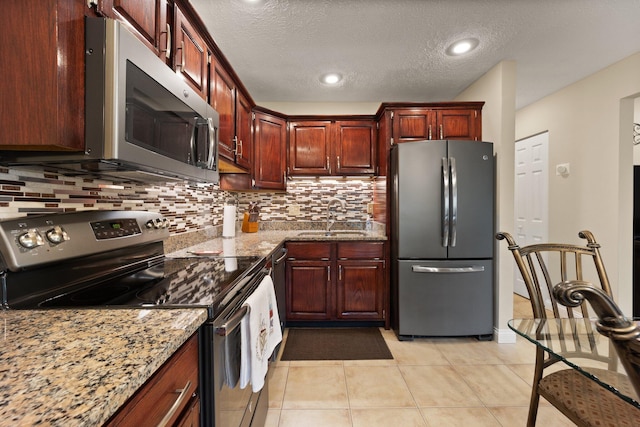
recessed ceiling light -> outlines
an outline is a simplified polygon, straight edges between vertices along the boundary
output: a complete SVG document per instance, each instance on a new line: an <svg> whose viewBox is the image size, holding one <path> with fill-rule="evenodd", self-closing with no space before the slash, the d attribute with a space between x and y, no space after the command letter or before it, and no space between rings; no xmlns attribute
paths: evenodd
<svg viewBox="0 0 640 427"><path fill-rule="evenodd" d="M340 74L336 73L328 73L321 76L320 79L321 82L328 85L334 85L338 83L342 80L342 76Z"/></svg>
<svg viewBox="0 0 640 427"><path fill-rule="evenodd" d="M460 40L454 43L447 48L446 53L451 56L455 56L462 55L471 51L477 47L479 43L478 39L472 38Z"/></svg>

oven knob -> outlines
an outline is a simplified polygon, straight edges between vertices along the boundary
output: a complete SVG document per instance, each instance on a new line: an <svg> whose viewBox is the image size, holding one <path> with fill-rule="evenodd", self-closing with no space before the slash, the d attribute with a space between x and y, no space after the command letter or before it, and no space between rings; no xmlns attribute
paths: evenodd
<svg viewBox="0 0 640 427"><path fill-rule="evenodd" d="M46 232L46 237L48 241L54 244L59 244L70 239L67 233L63 228L59 226L55 226L55 227L51 229Z"/></svg>
<svg viewBox="0 0 640 427"><path fill-rule="evenodd" d="M162 219L156 217L154 226L157 230L158 229L162 228Z"/></svg>
<svg viewBox="0 0 640 427"><path fill-rule="evenodd" d="M168 228L169 226L169 221L165 218L163 218L162 228Z"/></svg>
<svg viewBox="0 0 640 427"><path fill-rule="evenodd" d="M25 248L30 249L40 246L44 244L44 240L41 235L37 230L34 229L22 234L18 237L18 241L21 246Z"/></svg>
<svg viewBox="0 0 640 427"><path fill-rule="evenodd" d="M154 225L153 220L148 220L150 221L147 221L145 225L147 229L150 229L154 227Z"/></svg>

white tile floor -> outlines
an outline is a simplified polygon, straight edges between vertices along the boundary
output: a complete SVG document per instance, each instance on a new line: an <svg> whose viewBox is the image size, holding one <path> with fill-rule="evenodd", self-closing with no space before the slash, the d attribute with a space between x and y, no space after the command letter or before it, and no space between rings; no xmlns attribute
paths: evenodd
<svg viewBox="0 0 640 427"><path fill-rule="evenodd" d="M387 343L394 356L394 360L276 362L269 374L270 399L266 427L399 427L422 426L436 427L477 426L513 427L526 425L534 358L534 345L520 338L516 344L498 344L494 341L480 342L472 338L450 339L416 339L411 342L399 342L393 332L381 329ZM574 425L547 402L541 404L538 425L558 427ZM527 301L516 297L514 317L526 317L530 309Z"/></svg>

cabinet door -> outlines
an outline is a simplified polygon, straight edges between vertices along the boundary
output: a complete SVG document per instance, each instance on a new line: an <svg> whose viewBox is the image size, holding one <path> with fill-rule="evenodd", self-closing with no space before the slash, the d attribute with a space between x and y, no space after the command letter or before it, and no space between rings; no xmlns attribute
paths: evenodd
<svg viewBox="0 0 640 427"><path fill-rule="evenodd" d="M205 99L207 98L208 84L208 75L207 71L209 54L203 38L196 30L179 8L176 5L175 10L176 21L175 40L176 45L175 50L176 54L174 59L175 69L180 72L187 82Z"/></svg>
<svg viewBox="0 0 640 427"><path fill-rule="evenodd" d="M332 173L331 164L331 154L330 145L333 138L331 134L333 129L331 121L300 121L289 123L289 173L292 175L329 175Z"/></svg>
<svg viewBox="0 0 640 427"><path fill-rule="evenodd" d="M129 24L129 28L146 44L159 56L164 60L166 59L168 50L167 45L170 41L170 28L167 21L167 0L101 0L98 4L98 8L105 16L123 21Z"/></svg>
<svg viewBox="0 0 640 427"><path fill-rule="evenodd" d="M235 163L235 116L236 94L235 85L231 78L223 68L216 62L212 66L213 71L211 79L213 86L211 100L212 105L219 115L219 132L218 136L219 142L219 156L223 157Z"/></svg>
<svg viewBox="0 0 640 427"><path fill-rule="evenodd" d="M260 112L256 112L254 122L254 155L253 174L256 188L267 189L286 189L285 169L286 163L286 121L281 118Z"/></svg>
<svg viewBox="0 0 640 427"><path fill-rule="evenodd" d="M436 129L436 115L433 110L425 108L417 108L413 109L398 109L393 111L392 120L392 136L394 143L399 143L409 141L433 139L432 137Z"/></svg>
<svg viewBox="0 0 640 427"><path fill-rule="evenodd" d="M331 285L332 281L331 265L330 261L316 260L286 260L286 287L287 321L294 320L330 320L332 313Z"/></svg>
<svg viewBox="0 0 640 427"><path fill-rule="evenodd" d="M371 119L364 121L336 121L336 138L334 148L337 174L349 175L350 174L373 174L375 171L376 131L375 124Z"/></svg>
<svg viewBox="0 0 640 427"><path fill-rule="evenodd" d="M3 22L2 27L3 46L2 59L2 78L0 82L0 110L2 114L2 134L0 148L10 150L31 150L84 151L84 76L85 72L84 17L87 2L73 1L55 1L44 3L38 0L2 1Z"/></svg>
<svg viewBox="0 0 640 427"><path fill-rule="evenodd" d="M337 284L336 288L337 294L336 301L337 317L341 319L358 320L384 320L384 260L338 260L337 265Z"/></svg>
<svg viewBox="0 0 640 427"><path fill-rule="evenodd" d="M176 427L200 427L200 399L197 394L191 401L188 407L183 413L180 418L176 423Z"/></svg>
<svg viewBox="0 0 640 427"><path fill-rule="evenodd" d="M441 110L437 111L438 133L438 139L465 140L479 140L478 133L479 122L477 110L457 110Z"/></svg>
<svg viewBox="0 0 640 427"><path fill-rule="evenodd" d="M248 169L251 167L252 155L252 135L251 131L252 113L252 107L249 101L241 92L236 90L236 116L235 120L236 152L236 164L241 167Z"/></svg>

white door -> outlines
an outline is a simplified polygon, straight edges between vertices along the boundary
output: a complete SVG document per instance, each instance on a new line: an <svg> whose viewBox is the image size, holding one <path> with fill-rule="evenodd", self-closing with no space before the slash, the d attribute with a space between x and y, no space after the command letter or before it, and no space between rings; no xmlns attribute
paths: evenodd
<svg viewBox="0 0 640 427"><path fill-rule="evenodd" d="M517 141L515 147L515 193L514 197L515 227L514 237L519 245L523 246L535 243L548 241L548 131ZM528 293L518 270L516 268L514 292L528 298Z"/></svg>

